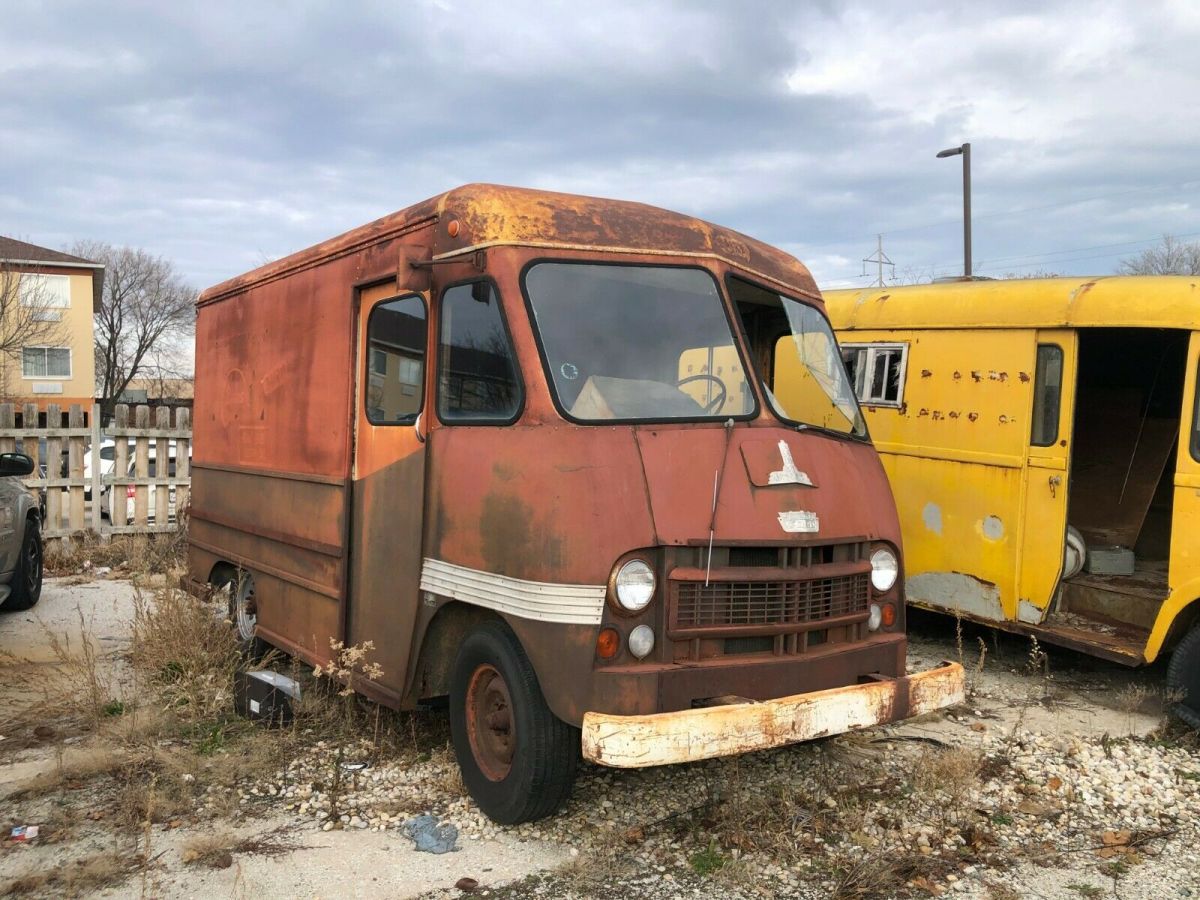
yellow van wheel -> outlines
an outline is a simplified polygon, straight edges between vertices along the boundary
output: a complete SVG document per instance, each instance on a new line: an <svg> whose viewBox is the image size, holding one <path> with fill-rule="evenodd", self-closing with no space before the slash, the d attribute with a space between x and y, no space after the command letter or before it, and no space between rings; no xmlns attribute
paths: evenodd
<svg viewBox="0 0 1200 900"><path fill-rule="evenodd" d="M1179 718L1194 728L1200 729L1200 623L1193 626L1176 647L1171 656L1167 673L1167 683L1169 695L1176 698L1172 710Z"/></svg>

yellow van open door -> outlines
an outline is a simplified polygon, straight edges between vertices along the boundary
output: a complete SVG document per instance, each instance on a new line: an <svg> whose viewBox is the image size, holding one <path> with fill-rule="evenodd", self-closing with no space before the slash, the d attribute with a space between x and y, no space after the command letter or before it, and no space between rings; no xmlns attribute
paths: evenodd
<svg viewBox="0 0 1200 900"><path fill-rule="evenodd" d="M1077 336L1075 330L1038 330L1036 362L1033 385L1030 435L1022 489L1022 499L1017 620L1031 624L1041 622L1059 584L1063 565L1067 524L1069 468L1071 450L1077 359Z"/></svg>

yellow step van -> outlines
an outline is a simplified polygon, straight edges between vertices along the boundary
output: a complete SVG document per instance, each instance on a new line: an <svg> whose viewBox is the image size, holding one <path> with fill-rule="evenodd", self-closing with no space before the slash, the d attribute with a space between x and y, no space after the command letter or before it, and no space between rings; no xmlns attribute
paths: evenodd
<svg viewBox="0 0 1200 900"><path fill-rule="evenodd" d="M1144 665L1173 650L1167 677L1179 713L1200 728L1200 419L1196 379L1200 370L1200 278L1170 276L985 280L824 292L845 362L895 494L901 517L908 603L948 612L1129 665Z"/></svg>

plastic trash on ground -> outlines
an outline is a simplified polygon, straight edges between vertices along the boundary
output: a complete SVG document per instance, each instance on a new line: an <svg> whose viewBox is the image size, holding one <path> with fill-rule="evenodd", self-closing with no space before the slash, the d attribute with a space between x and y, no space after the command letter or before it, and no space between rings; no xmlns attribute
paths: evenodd
<svg viewBox="0 0 1200 900"><path fill-rule="evenodd" d="M436 817L429 815L422 815L406 821L402 827L405 834L414 841L417 851L441 854L457 850L456 844L459 830L450 823L439 823Z"/></svg>

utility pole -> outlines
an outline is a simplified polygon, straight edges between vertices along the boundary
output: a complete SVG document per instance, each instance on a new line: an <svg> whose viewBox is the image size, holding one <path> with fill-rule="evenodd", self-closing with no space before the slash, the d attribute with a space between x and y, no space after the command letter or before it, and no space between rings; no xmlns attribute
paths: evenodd
<svg viewBox="0 0 1200 900"><path fill-rule="evenodd" d="M877 266L877 278L876 285L883 288L885 285L883 269L885 265L890 266L894 277L894 264L884 252L882 244L882 236L880 233L877 237L877 250L873 255L863 259L863 277L867 274L866 267L869 262Z"/></svg>

